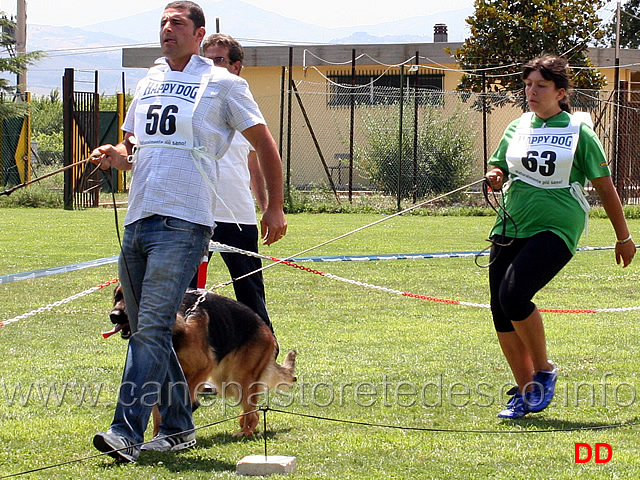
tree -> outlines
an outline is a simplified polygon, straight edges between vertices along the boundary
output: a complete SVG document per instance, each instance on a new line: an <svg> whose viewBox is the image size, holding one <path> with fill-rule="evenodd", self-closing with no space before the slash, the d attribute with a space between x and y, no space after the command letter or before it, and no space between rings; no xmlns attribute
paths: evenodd
<svg viewBox="0 0 640 480"><path fill-rule="evenodd" d="M0 72L4 72L15 74L24 72L27 67L43 57L43 53L38 51L30 52L23 55L14 55L14 46L16 42L14 34L17 25L2 12L0 12L0 48L9 52L9 56L0 57ZM0 78L0 120L26 114L26 104L13 102L13 95L17 90L16 86L11 84L7 78Z"/></svg>
<svg viewBox="0 0 640 480"><path fill-rule="evenodd" d="M619 46L625 48L640 48L640 0L630 0L621 6L620 33ZM602 44L611 47L615 47L616 43L616 28L617 18L614 16L613 20L606 25Z"/></svg>
<svg viewBox="0 0 640 480"><path fill-rule="evenodd" d="M63 107L58 89L54 89L48 95L39 97L34 96L31 100L31 117L32 139L38 146L38 157L40 162L45 165L61 163L63 155Z"/></svg>
<svg viewBox="0 0 640 480"><path fill-rule="evenodd" d="M475 0L475 14L466 20L471 29L471 36L453 53L461 68L472 71L462 77L457 89L465 91L483 92L483 85L490 94L488 100L495 104L513 101L506 93L522 88L520 74L522 65L530 60L543 54L555 54L567 58L571 67L593 67L587 55L588 42L601 38L603 34L596 12L603 4L602 0L587 2L580 0ZM575 70L573 86L578 88L601 89L606 82L600 71L590 68ZM521 103L525 100L520 96L516 101Z"/></svg>
<svg viewBox="0 0 640 480"><path fill-rule="evenodd" d="M54 89L49 94L38 97L34 95L31 100L31 109L32 115L31 126L33 134L41 134L50 135L57 132L61 132L63 128L63 108L58 89Z"/></svg>

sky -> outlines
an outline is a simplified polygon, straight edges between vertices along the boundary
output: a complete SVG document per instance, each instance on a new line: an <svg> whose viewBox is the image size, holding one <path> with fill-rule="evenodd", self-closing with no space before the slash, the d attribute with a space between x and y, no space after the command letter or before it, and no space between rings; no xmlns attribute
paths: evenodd
<svg viewBox="0 0 640 480"><path fill-rule="evenodd" d="M284 16L329 28L373 24L436 13L461 9L473 6L474 0L394 0L242 0L248 3ZM80 2L76 0L27 0L27 23L46 25L80 27L144 12L166 5L170 0L87 0ZM17 0L0 0L0 9L9 15L15 15L17 11ZM105 4L110 6L105 10Z"/></svg>

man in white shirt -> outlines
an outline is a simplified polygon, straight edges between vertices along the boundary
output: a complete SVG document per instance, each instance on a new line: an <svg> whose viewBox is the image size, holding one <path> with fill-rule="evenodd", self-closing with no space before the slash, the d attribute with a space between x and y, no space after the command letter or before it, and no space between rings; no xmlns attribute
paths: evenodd
<svg viewBox="0 0 640 480"><path fill-rule="evenodd" d="M258 253L258 231L254 195L261 211L265 210L267 203L264 178L255 150L241 134L236 133L230 147L219 162L218 201L216 205L214 216L216 227L213 234L213 240L222 244ZM237 300L251 308L273 329L266 307L263 277L261 271L245 277L249 273L254 272L262 267L261 259L235 253L222 252L221 255L233 279L242 278L233 284ZM243 65L244 53L242 46L232 36L216 33L206 38L202 46L205 57L211 59L216 66L225 68L234 75L239 75ZM261 224L263 237L267 232L269 227ZM191 287L196 286L192 280ZM277 167L274 163L270 168ZM280 170L273 175L282 173Z"/></svg>
<svg viewBox="0 0 640 480"><path fill-rule="evenodd" d="M196 443L188 387L172 344L172 328L179 305L209 243L214 226L214 215L217 162L226 151L235 132L240 130L257 152L265 174L268 200L262 221L269 227L263 241L269 245L286 233L286 220L282 211L283 198L281 169L270 166L281 164L276 145L244 80L214 66L213 62L198 55L205 32L204 14L198 5L189 1L177 1L167 4L161 19L160 42L164 56L139 84L124 124L125 140L117 145L104 145L91 152L91 161L103 169L116 168L133 172L119 264L119 274L133 334L130 340L118 402L110 430L95 435L93 445L121 462L136 462L152 408L157 403L162 419L159 436L142 446L142 450L175 451L191 447ZM277 170L279 175L268 174Z"/></svg>

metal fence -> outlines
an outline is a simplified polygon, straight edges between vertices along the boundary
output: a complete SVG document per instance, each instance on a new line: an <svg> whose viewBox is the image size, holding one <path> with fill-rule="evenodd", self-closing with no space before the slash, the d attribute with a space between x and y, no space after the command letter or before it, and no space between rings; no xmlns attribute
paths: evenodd
<svg viewBox="0 0 640 480"><path fill-rule="evenodd" d="M335 197L337 202L357 196L378 195L393 203L414 202L447 192L481 177L485 170L487 160L496 148L506 126L523 112L513 101L522 99L522 92L496 98L472 93L423 89L366 86L354 88L329 82L319 83L301 81L277 94L256 98L281 149L287 192L324 192L323 199ZM610 164L615 184L624 203L639 204L640 200L640 85L623 84L623 91L570 91L574 109L589 112ZM4 183L18 183L19 173L15 158L4 154L4 148L12 142L9 131L3 131L3 159L1 177ZM40 144L30 155L36 178L41 165L62 164L62 152L44 149Z"/></svg>
<svg viewBox="0 0 640 480"><path fill-rule="evenodd" d="M486 162L497 146L507 125L522 113L522 91L496 97L472 93L409 88L378 87L374 86L352 88L348 85L300 81L279 96L256 98L269 122L275 138L280 140L287 189L305 192L322 190L335 193L336 198L350 198L354 195L372 192L394 198L399 205L401 200L415 202L436 194L447 192L481 177L486 168ZM570 91L573 109L590 112L594 128L602 142L620 195L625 203L640 203L640 143L640 91L627 88L619 91Z"/></svg>
<svg viewBox="0 0 640 480"><path fill-rule="evenodd" d="M21 116L19 117L3 119L0 123L0 186L4 187L17 185L30 179L31 171L28 128L29 129L29 116Z"/></svg>

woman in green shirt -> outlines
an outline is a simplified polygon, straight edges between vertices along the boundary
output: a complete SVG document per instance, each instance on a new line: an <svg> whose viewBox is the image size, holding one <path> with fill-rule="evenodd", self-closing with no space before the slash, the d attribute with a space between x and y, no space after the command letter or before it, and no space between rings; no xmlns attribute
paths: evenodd
<svg viewBox="0 0 640 480"><path fill-rule="evenodd" d="M617 239L615 249L616 261L625 267L631 262L636 250L627 226L620 201L612 181L602 146L593 130L570 113L568 94L569 80L567 64L561 57L546 55L524 65L522 76L530 111L508 126L498 148L489 161L491 168L485 175L493 190L504 190L504 206L510 218L500 215L492 231L491 265L489 270L492 314L500 345L518 385L508 393L513 395L498 417L515 419L532 412L539 412L548 406L553 397L557 375L557 367L548 359L542 318L532 299L571 259L586 222L588 207L582 188L586 180L591 181L613 226Z"/></svg>

